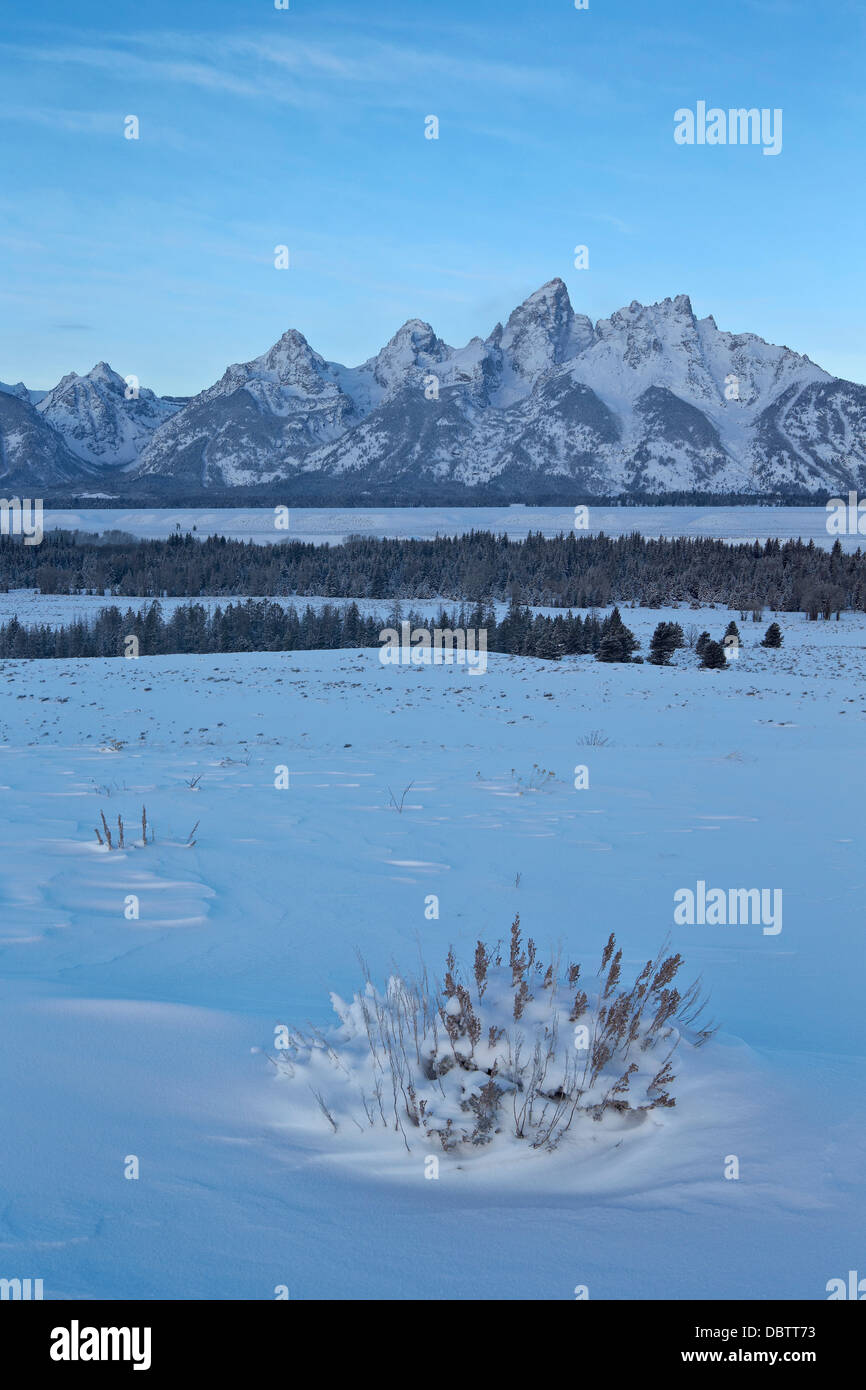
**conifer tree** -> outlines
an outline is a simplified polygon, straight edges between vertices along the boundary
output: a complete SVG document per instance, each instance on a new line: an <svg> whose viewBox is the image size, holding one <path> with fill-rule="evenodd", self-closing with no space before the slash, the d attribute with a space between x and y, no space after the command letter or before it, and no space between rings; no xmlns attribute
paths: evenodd
<svg viewBox="0 0 866 1390"><path fill-rule="evenodd" d="M633 653L639 645L632 631L624 624L618 607L614 607L610 615L601 623L601 638L596 659L606 662L631 662Z"/></svg>
<svg viewBox="0 0 866 1390"><path fill-rule="evenodd" d="M720 643L710 640L705 644L702 654L701 669L725 669L727 665L727 659L724 648Z"/></svg>
<svg viewBox="0 0 866 1390"><path fill-rule="evenodd" d="M648 659L651 664L660 665L669 665L671 657L678 646L682 645L682 635L678 625L661 621L654 631L651 639Z"/></svg>

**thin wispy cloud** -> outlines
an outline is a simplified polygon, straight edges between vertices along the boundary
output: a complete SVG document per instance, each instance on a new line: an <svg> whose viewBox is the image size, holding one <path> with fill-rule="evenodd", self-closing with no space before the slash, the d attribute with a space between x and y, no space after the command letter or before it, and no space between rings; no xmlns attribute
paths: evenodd
<svg viewBox="0 0 866 1390"><path fill-rule="evenodd" d="M210 93L286 103L300 103L301 95L285 85L275 83L265 86L253 78L189 59L172 59L155 55L141 56L122 47L60 46L49 48L5 44L0 46L0 51L21 61L49 66L77 66L100 71L117 80L160 81L199 89Z"/></svg>
<svg viewBox="0 0 866 1390"><path fill-rule="evenodd" d="M626 235L634 235L636 231L634 227L613 214L597 212L587 213L582 215L589 220L603 223L612 227Z"/></svg>
<svg viewBox="0 0 866 1390"><path fill-rule="evenodd" d="M116 113L100 111L86 111L44 106L16 106L8 105L0 107L0 121L25 123L44 127L53 131L62 130L72 133L118 135L118 118Z"/></svg>
<svg viewBox="0 0 866 1390"><path fill-rule="evenodd" d="M146 53L205 56L213 66L251 59L303 77L347 82L392 85L398 82L413 86L419 78L434 77L456 82L500 87L512 93L522 91L541 96L574 85L568 74L552 65L542 66L490 58L459 55L421 40L410 44L370 38L365 25L365 32L349 31L341 44L314 43L293 37L271 36L265 41L257 34L243 32L216 34L171 30L113 36L107 41L121 48L135 48ZM485 35L483 47L489 44L489 35Z"/></svg>
<svg viewBox="0 0 866 1390"><path fill-rule="evenodd" d="M542 68L491 59L455 56L449 53L354 37L342 48L279 38L266 41L244 34L207 35L168 31L115 37L100 42L45 45L0 44L0 51L26 64L90 68L118 81L152 81L177 84L209 93L234 96L252 101L306 106L327 104L329 98L345 100L349 95L374 105L416 105L421 84L434 84L450 91L463 88L470 97L480 88L551 101L567 97L567 76L553 68Z"/></svg>
<svg viewBox="0 0 866 1390"><path fill-rule="evenodd" d="M548 93L566 79L552 68L539 68L492 60L455 57L453 53L395 45L379 41L352 42L352 50L358 57L349 58L318 46L282 41L276 43L228 39L227 47L252 53L262 60L297 72L330 73L343 80L391 84L397 81L410 85L429 77L467 84L481 84L503 88L511 92Z"/></svg>
<svg viewBox="0 0 866 1390"><path fill-rule="evenodd" d="M133 361L146 343L159 343L156 372L171 389L239 353L238 331L251 352L291 323L338 361L360 361L407 317L426 316L449 341L463 342L552 275L569 276L577 243L589 245L592 270L573 286L595 318L632 299L687 290L721 318L762 326L785 342L805 323L827 362L827 295L809 273L813 249L832 239L831 280L835 353L855 352L862 308L843 267L856 264L862 195L850 178L862 84L844 24L795 0L799 24L779 32L776 18L793 0L746 0L757 33L744 50L736 31L695 14L671 30L631 3L580 16L569 3L525 9L442 0L437 6L355 6L335 0L278 14L271 5L174 6L153 29L148 8L85 0L60 21L13 8L0 34L0 127L5 138L0 213L5 339L15 375L43 379L46 358L38 335L56 321L94 323L101 342L118 341ZM786 154L770 171L708 149L703 161L683 159L672 138L672 119L689 73L751 106L785 106ZM742 225L750 225L750 255L738 265L737 289L756 311L730 313L729 248ZM72 358L85 340L58 328L53 337ZM290 247L291 268L277 276L273 247ZM140 117L140 140L124 138L127 112ZM439 117L438 143L427 136L426 114ZM845 186L850 196L841 216L833 192ZM175 341L165 342L166 321L179 323ZM820 94L821 122L805 122ZM797 222L802 235L792 243L785 230Z"/></svg>

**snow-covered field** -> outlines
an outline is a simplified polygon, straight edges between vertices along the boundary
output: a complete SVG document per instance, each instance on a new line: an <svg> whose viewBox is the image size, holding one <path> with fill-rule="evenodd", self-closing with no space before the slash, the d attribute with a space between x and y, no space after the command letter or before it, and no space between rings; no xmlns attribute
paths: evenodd
<svg viewBox="0 0 866 1390"><path fill-rule="evenodd" d="M508 534L513 540L525 537L530 531L552 536L574 530L574 508L513 506L497 508L381 508L377 509L291 508L288 529L275 530L274 509L143 509L45 510L44 529L57 527L93 531L120 529L141 538L164 538L179 528L202 536L219 535L263 543L291 539L312 543L339 543L348 535L429 539L438 535L462 534L474 529ZM588 526L578 534L603 532L613 537L638 531L647 538L704 536L727 541L809 538L829 548L837 538L827 532L827 511L820 507L675 507L589 508ZM839 536L843 549L854 551L865 543L863 535Z"/></svg>
<svg viewBox="0 0 866 1390"><path fill-rule="evenodd" d="M42 624L55 628L80 620L92 620L109 605L123 610L146 611L155 601L152 597L128 596L110 598L94 595L42 594L33 588L0 592L0 624L17 617L23 625ZM158 600L163 616L167 619L176 608L194 603L210 611L218 607L225 609L228 604L263 601L302 611L308 606L318 612L323 606L344 607L356 602L362 617L387 617L395 600L380 598L317 596L259 596L227 596L167 597ZM460 602L452 599L408 599L400 601L401 611L408 614L411 610L429 618L436 618L444 607L449 613L460 609ZM534 605L531 611L553 616L566 610ZM507 612L508 603L502 601L492 603L498 620ZM681 621L694 616L681 609L679 616Z"/></svg>
<svg viewBox="0 0 866 1390"><path fill-rule="evenodd" d="M270 1299L285 1284L292 1298L572 1298L579 1284L594 1298L826 1298L826 1281L863 1266L864 1168L863 853L861 768L866 727L866 620L861 614L823 625L780 614L786 644L776 653L755 647L764 625L740 624L745 648L724 673L698 672L692 653L679 653L672 668L605 666L583 657L552 663L491 655L484 676L453 667L384 667L372 651L0 663L0 1088L0 1276L43 1278L46 1297ZM688 979L701 972L722 1032L687 1060L673 1110L656 1111L625 1144L604 1124L582 1123L573 1147L551 1154L511 1147L440 1156L439 1179L425 1178L425 1145L408 1152L395 1136L299 1125L291 1091L267 1059L278 1025L331 1024L330 990L347 999L361 983L356 947L380 986L394 966L442 971L449 943L467 961L478 937L506 939L515 911L545 957L557 943L592 968L613 929L632 975L669 935ZM674 893L697 884L782 890L783 927L675 925ZM722 634L729 612L625 610L643 645L662 616ZM128 848L110 852L96 844L100 810L126 823ZM156 838L138 844L142 803ZM556 775L534 791L534 764ZM574 788L575 766L588 767L589 787ZM43 616L62 602L31 596ZM429 895L439 896L439 919L424 914ZM276 789L276 768L288 768L289 787ZM123 1177L134 1154L141 1176Z"/></svg>

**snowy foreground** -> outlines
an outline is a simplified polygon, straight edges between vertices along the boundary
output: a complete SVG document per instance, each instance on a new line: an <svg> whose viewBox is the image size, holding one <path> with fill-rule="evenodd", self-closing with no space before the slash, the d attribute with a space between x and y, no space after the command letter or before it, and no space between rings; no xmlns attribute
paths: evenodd
<svg viewBox="0 0 866 1390"><path fill-rule="evenodd" d="M0 664L2 765L0 913L0 1277L43 1278L46 1298L271 1298L285 1284L292 1298L571 1299L582 1284L593 1298L826 1298L826 1282L863 1267L864 1082L862 752L866 727L866 622L860 614L826 626L779 614L786 645L775 653L754 648L766 625L740 624L745 649L724 673L698 672L692 653L678 653L675 668L605 666L585 657L553 663L491 655L484 676L453 668L382 667L374 651ZM394 1131L331 1125L272 1062L278 1029L332 1028L331 990L349 1002L363 983L356 947L380 990L395 969L443 974L449 944L469 967L478 937L506 945L514 913L546 961L557 947L594 973L609 932L615 931L628 984L665 940L684 957L684 983L701 973L722 1031L674 1066L676 1107L649 1110L640 1125L584 1117L554 1154L515 1141L447 1153L426 1139L408 1149ZM782 927L676 925L674 893L696 886L782 890ZM623 611L644 644L660 616L721 633L731 613ZM99 847L100 811L126 825L126 849ZM141 804L156 838L141 846ZM574 788L576 766L586 766L589 787ZM277 767L288 768L288 788L274 787ZM123 1177L134 1154L140 1177Z"/></svg>

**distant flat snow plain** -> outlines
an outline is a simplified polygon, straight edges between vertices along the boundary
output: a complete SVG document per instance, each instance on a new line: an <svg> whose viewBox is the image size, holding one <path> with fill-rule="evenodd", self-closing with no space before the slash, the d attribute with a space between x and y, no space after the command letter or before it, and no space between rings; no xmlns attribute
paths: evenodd
<svg viewBox="0 0 866 1390"><path fill-rule="evenodd" d="M757 647L764 624L741 624L743 651L725 672L699 672L693 652L678 652L674 667L605 666L583 656L556 663L494 655L484 676L456 667L383 667L375 650L0 663L0 1277L43 1278L46 1298L271 1299L282 1284L293 1298L570 1299L582 1284L593 1298L826 1298L826 1282L863 1267L866 1072L863 1005L863 791L857 779L866 733L866 616L824 624L779 614L786 641L779 652ZM439 1180L425 1180L426 1143L407 1153L397 1137L298 1126L289 1091L264 1056L279 1025L329 1024L329 990L347 998L360 983L356 947L380 985L395 965L441 972L449 944L468 961L478 938L505 939L515 911L546 957L557 944L590 967L613 929L630 979L668 934L688 979L701 972L723 1031L705 1050L683 1059L677 1102L617 1149L605 1124L581 1123L567 1151L442 1155ZM676 926L673 894L700 881L711 887L764 887L784 892L781 933L750 926ZM626 613L644 646L661 617L722 633L731 612L683 609ZM93 835L101 812L136 836L144 803L155 842L108 853ZM19 616L57 621L58 597L31 595ZM534 763L555 776L531 792ZM577 764L589 768L589 788L574 789ZM439 895L439 919L424 915L428 894ZM275 789L276 767L289 768L290 787ZM138 1157L139 1178L123 1177L130 1155Z"/></svg>
<svg viewBox="0 0 866 1390"><path fill-rule="evenodd" d="M96 531L120 529L140 537L161 538L179 529L184 533L195 528L198 536L221 535L264 543L282 539L338 544L349 534L427 539L435 536L461 534L474 529L505 533L515 540L540 530L546 537L574 530L574 509L559 507L516 506L497 508L392 508L369 509L291 508L289 530L275 530L273 509L152 509L46 510L44 528L60 527ZM618 536L637 531L647 537L703 536L730 541L813 539L816 544L831 546L836 537L827 532L827 513L824 508L746 507L652 507L590 508L588 532ZM840 536L844 549L866 546L866 536Z"/></svg>

